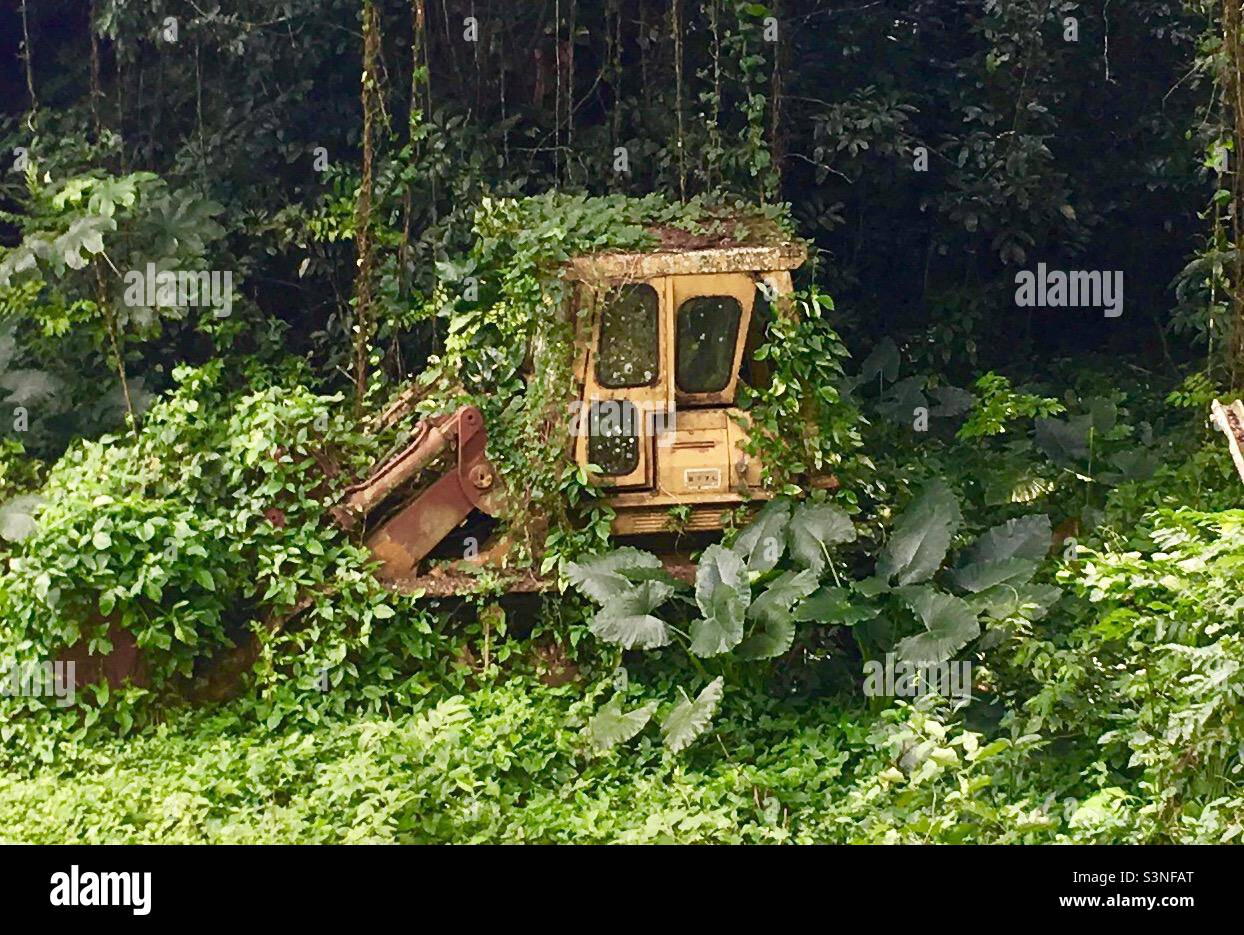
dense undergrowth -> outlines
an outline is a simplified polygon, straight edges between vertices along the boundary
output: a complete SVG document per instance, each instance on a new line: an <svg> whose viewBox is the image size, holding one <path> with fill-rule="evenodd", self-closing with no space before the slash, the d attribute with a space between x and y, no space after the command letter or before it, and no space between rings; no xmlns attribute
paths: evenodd
<svg viewBox="0 0 1244 935"><path fill-rule="evenodd" d="M0 840L47 842L1233 842L1244 826L1243 516L1239 482L1207 407L1239 395L1244 305L1239 263L1240 46L1225 3L1139 0L1103 11L1039 0L978 4L935 0L828 10L819 1L471 5L484 41L474 53L449 6L388 0L243 0L199 6L104 0L20 5L22 43L0 119L0 666L14 672L77 650L139 649L143 665L123 687L96 677L73 701L0 691ZM696 541L694 586L673 579L642 549L616 550L589 472L565 458L576 327L559 267L577 253L798 237L811 247L788 310L778 304L759 353L773 379L741 393L772 500L750 526L740 510L715 544ZM492 572L463 600L412 599L379 587L362 544L328 519L343 487L410 438L412 417L376 431L374 416L416 385L416 415L479 404L509 493L511 562L556 577L557 592L499 603ZM1126 308L1020 308L1014 275L1033 265L1126 273ZM212 296L132 294L130 277L157 271L231 275ZM941 693L905 676L878 694L872 673L889 664L952 669L966 678Z"/></svg>
<svg viewBox="0 0 1244 935"><path fill-rule="evenodd" d="M907 426L887 418L887 394L872 400L876 354L841 384L867 418L864 443L874 469L839 504L786 510L791 544L764 554L775 511L725 539L765 611L754 617L710 596L687 648L625 650L574 593L498 614L396 598L375 586L361 551L322 520L344 477L388 443L352 434L331 398L299 388L299 370L262 367L229 378L218 365L180 372L178 389L151 408L136 439L80 443L48 471L34 530L10 545L9 570L0 580L4 645L32 660L82 636L104 642L111 621L135 633L149 663L146 687L87 692L67 711L44 699L4 698L0 824L12 840L185 841L1229 841L1241 832L1241 608L1236 580L1244 558L1244 524L1228 454L1203 425L1204 386L1194 379L1172 395L1163 424L1135 419L1156 402L1150 390L1054 398L991 376L966 389L914 454L899 443ZM861 693L861 662L938 635L928 604L973 607L973 622L930 658L972 661L974 698L869 699ZM665 718L717 668L728 690L683 745L638 728L601 740L598 720L609 702ZM227 701L212 695L213 671L252 636L258 641ZM1040 605L998 598L1005 587L1042 589ZM1038 515L1053 546L1027 555ZM752 639L729 653L736 613ZM913 530L935 533L914 551L903 549ZM1014 559L996 557L1003 531ZM1005 463L1010 484L988 470Z"/></svg>

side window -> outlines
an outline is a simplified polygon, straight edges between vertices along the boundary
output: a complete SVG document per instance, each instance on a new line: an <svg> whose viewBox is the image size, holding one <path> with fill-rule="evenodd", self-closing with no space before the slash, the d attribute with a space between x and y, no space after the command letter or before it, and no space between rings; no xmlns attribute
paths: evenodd
<svg viewBox="0 0 1244 935"><path fill-rule="evenodd" d="M621 476L629 474L637 468L639 459L639 443L636 408L631 402L623 400L606 400L593 403L590 410L589 421L588 461L600 467L605 476Z"/></svg>
<svg viewBox="0 0 1244 935"><path fill-rule="evenodd" d="M658 297L655 289L648 283L627 285L611 290L605 298L601 316L600 337L595 366L597 382L603 387L611 389L628 388L651 385L658 377Z"/></svg>
<svg viewBox="0 0 1244 935"><path fill-rule="evenodd" d="M713 393L722 391L730 381L742 311L739 301L731 296L700 296L687 299L678 309L676 327L676 376L678 388L687 393Z"/></svg>

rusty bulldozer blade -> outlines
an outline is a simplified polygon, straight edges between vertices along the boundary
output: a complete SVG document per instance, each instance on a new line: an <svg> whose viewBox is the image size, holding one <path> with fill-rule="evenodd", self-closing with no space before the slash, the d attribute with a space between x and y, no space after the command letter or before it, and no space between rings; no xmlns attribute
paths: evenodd
<svg viewBox="0 0 1244 935"><path fill-rule="evenodd" d="M386 581L393 581L413 574L419 561L427 555L475 509L494 516L499 514L503 502L502 485L495 468L485 455L487 435L481 410L474 406L466 406L449 415L430 419L418 424L407 447L379 467L366 480L349 488L343 502L332 513L342 527L353 528L381 503L453 445L457 450L457 465L366 536L365 545L383 564L377 575Z"/></svg>

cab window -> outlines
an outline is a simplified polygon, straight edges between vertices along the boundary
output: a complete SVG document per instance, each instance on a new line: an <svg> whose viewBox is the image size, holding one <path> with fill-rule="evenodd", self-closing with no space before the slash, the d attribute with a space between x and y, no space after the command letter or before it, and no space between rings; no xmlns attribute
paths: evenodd
<svg viewBox="0 0 1244 935"><path fill-rule="evenodd" d="M731 378L742 309L738 300L730 296L696 296L688 299L678 308L676 326L676 376L678 388L685 393L716 393L725 389Z"/></svg>
<svg viewBox="0 0 1244 935"><path fill-rule="evenodd" d="M636 470L639 459L639 432L636 420L638 416L636 408L631 402L623 400L604 400L591 404L589 423L588 461L598 466L605 476L625 476Z"/></svg>
<svg viewBox="0 0 1244 935"><path fill-rule="evenodd" d="M655 382L658 374L658 300L656 290L648 283L626 285L612 290L606 296L601 316L600 335L595 366L597 382L603 387L613 389L647 386Z"/></svg>

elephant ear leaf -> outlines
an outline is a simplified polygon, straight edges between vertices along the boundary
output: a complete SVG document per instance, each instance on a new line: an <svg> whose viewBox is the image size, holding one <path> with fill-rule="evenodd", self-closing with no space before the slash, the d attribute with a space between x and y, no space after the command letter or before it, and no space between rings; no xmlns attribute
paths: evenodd
<svg viewBox="0 0 1244 935"><path fill-rule="evenodd" d="M713 612L713 595L722 588L734 591L744 603L744 610L750 602L750 582L747 568L742 558L733 551L716 544L708 547L701 557L697 568L696 583L696 600L701 612L707 615Z"/></svg>
<svg viewBox="0 0 1244 935"><path fill-rule="evenodd" d="M665 745L672 753L678 753L690 745L708 729L719 705L723 694L723 678L719 676L703 689L695 699L685 698L674 706L661 725Z"/></svg>
<svg viewBox="0 0 1244 935"><path fill-rule="evenodd" d="M939 568L949 548L950 543L962 520L960 509L954 493L941 481L933 481L926 486L899 519L877 562L877 575L886 580L897 578L897 585L908 585L927 581Z"/></svg>
<svg viewBox="0 0 1244 935"><path fill-rule="evenodd" d="M1051 526L1048 516L1041 514L1016 518L994 527L983 534L964 553L959 567L952 574L955 583L961 588L972 593L979 593L1000 584L1007 584L1014 587L1027 583L1035 572L1039 562L1048 552L1051 540Z"/></svg>
<svg viewBox="0 0 1244 935"><path fill-rule="evenodd" d="M624 547L602 555L593 556L580 563L571 562L567 567L567 574L572 585L584 595L599 604L603 604L611 598L631 590L634 585L626 575L644 569L661 569L661 562L655 555L632 547Z"/></svg>
<svg viewBox="0 0 1244 935"><path fill-rule="evenodd" d="M603 641L629 649L652 649L667 645L670 640L666 623L650 613L675 593L673 588L659 581L648 581L635 585L628 584L629 590L609 598L589 622L590 631Z"/></svg>
<svg viewBox="0 0 1244 935"><path fill-rule="evenodd" d="M979 593L1000 584L1009 585L1015 587L1028 582L1032 577L1038 566L1036 562L1020 558L1009 558L996 561L978 562L952 571L951 576L955 584L960 588L971 593Z"/></svg>
<svg viewBox="0 0 1244 935"><path fill-rule="evenodd" d="M766 620L760 628L741 643L737 652L738 658L750 661L770 659L780 656L787 652L793 645L796 627L793 617L787 616L786 618Z"/></svg>
<svg viewBox="0 0 1244 935"><path fill-rule="evenodd" d="M924 625L926 631L900 641L897 646L899 659L904 662L937 664L946 661L980 634L980 627L975 613L966 602L956 596L940 592L928 587L909 587L900 592Z"/></svg>
<svg viewBox="0 0 1244 935"><path fill-rule="evenodd" d="M733 551L741 557L751 572L765 572L775 567L782 556L786 543L786 532L791 516L791 502L784 497L769 502L759 511L749 526L739 535L734 544Z"/></svg>
<svg viewBox="0 0 1244 935"><path fill-rule="evenodd" d="M829 548L836 545L854 541L856 537L856 532L853 524L845 512L831 504L814 504L804 503L794 512L789 529L791 555L806 568L820 575L827 565Z"/></svg>
<svg viewBox="0 0 1244 935"><path fill-rule="evenodd" d="M810 594L818 587L818 576L809 569L798 572L786 572L773 581L767 590L754 601L746 615L757 623L757 629L739 646L737 655L742 659L755 660L774 658L788 651L793 642L795 631L795 619L792 613L792 607Z"/></svg>
<svg viewBox="0 0 1244 935"><path fill-rule="evenodd" d="M880 613L881 607L862 601L854 600L850 591L846 588L827 586L820 589L799 604L794 613L794 620L801 622L814 622L850 626L875 617Z"/></svg>
<svg viewBox="0 0 1244 935"><path fill-rule="evenodd" d="M692 622L690 629L691 641L689 649L696 656L713 656L730 650L742 640L745 614L751 602L751 596L748 570L743 558L735 552L714 544L706 549L697 567L696 590L696 602L704 618Z"/></svg>
<svg viewBox="0 0 1244 935"><path fill-rule="evenodd" d="M1089 452L1089 436L1094 424L1091 416L1085 415L1064 420L1055 418L1039 417L1034 420L1034 442L1055 464L1062 466L1071 466L1085 459Z"/></svg>
<svg viewBox="0 0 1244 935"><path fill-rule="evenodd" d="M603 752L618 744L627 742L640 732L651 718L657 706L657 702L653 701L629 712L622 712L621 694L617 694L589 720L586 732L592 747L598 752Z"/></svg>
<svg viewBox="0 0 1244 935"><path fill-rule="evenodd" d="M1043 513L1014 518L985 532L964 552L962 564L1017 558L1039 561L1045 557L1050 548L1052 532L1049 517Z"/></svg>
<svg viewBox="0 0 1244 935"><path fill-rule="evenodd" d="M688 649L696 656L709 657L728 652L743 640L746 605L737 592L730 588L723 586L714 591L708 602L708 607L703 618L692 621L689 630L691 641Z"/></svg>

